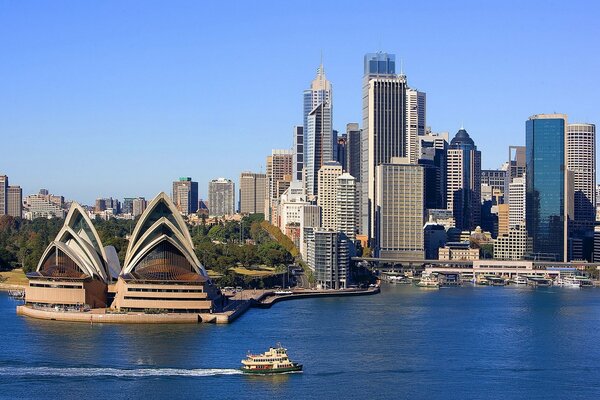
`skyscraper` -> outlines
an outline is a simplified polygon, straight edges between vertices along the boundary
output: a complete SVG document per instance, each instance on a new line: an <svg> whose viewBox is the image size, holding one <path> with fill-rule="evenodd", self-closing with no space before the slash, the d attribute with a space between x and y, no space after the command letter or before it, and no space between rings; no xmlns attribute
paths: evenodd
<svg viewBox="0 0 600 400"><path fill-rule="evenodd" d="M304 126L294 126L294 146L293 153L294 151L293 160L293 181L300 181L303 179L304 157Z"/></svg>
<svg viewBox="0 0 600 400"><path fill-rule="evenodd" d="M419 157L419 148L420 150L419 136L425 135L426 125L426 94L415 89L407 88L406 93L407 109L406 116L407 120L406 125L407 129L406 142L407 156L412 164L416 164Z"/></svg>
<svg viewBox="0 0 600 400"><path fill-rule="evenodd" d="M304 121L303 131L304 145L304 176L307 193L310 197L316 195L317 187L317 175L320 168L324 163L333 160L333 144L332 111L332 87L331 82L327 80L322 63L317 70L317 75L311 84L310 88L304 91L304 107L303 111Z"/></svg>
<svg viewBox="0 0 600 400"><path fill-rule="evenodd" d="M277 200L281 194L289 186L289 182L292 180L293 166L293 151L289 150L273 149L271 155L266 158L266 171L267 197L265 203L265 220L274 223L273 215L274 211L277 207ZM287 185L282 184L282 182L287 182Z"/></svg>
<svg viewBox="0 0 600 400"><path fill-rule="evenodd" d="M481 222L481 152L477 148L474 142L465 129L461 128L451 141L447 154L447 209L452 210L455 219L456 227L462 230L474 230Z"/></svg>
<svg viewBox="0 0 600 400"><path fill-rule="evenodd" d="M357 123L349 123L346 127L346 136L347 140L346 147L346 163L345 170L356 179L357 182L360 182L361 154L361 131Z"/></svg>
<svg viewBox="0 0 600 400"><path fill-rule="evenodd" d="M508 199L509 209L509 229L513 229L520 226L525 227L526 209L526 176L521 177L515 177L509 185L509 195Z"/></svg>
<svg viewBox="0 0 600 400"><path fill-rule="evenodd" d="M240 178L240 213L245 214L252 214L264 212L264 206L266 198L266 191L267 187L266 180L266 174L247 172L242 172Z"/></svg>
<svg viewBox="0 0 600 400"><path fill-rule="evenodd" d="M321 207L322 213L321 226L325 229L337 230L337 211L336 206L338 177L343 173L341 164L334 162L328 162L319 169L318 176L318 190L317 205Z"/></svg>
<svg viewBox="0 0 600 400"><path fill-rule="evenodd" d="M596 175L596 144L595 125L591 124L576 123L578 124L567 124L567 169L573 172L574 209L573 222L573 227L576 233L580 236L592 236L593 234L596 210L596 195L595 191Z"/></svg>
<svg viewBox="0 0 600 400"><path fill-rule="evenodd" d="M369 227L360 226L361 233L368 233L372 239L375 235L375 201L377 194L376 169L378 165L391 162L392 157L405 157L407 153L406 142L407 144L406 75L395 75L395 55L380 52L365 55L364 60L363 95L363 144L361 148L363 153L361 175L362 196L361 201L361 214L364 214L364 208L368 210L368 221Z"/></svg>
<svg viewBox="0 0 600 400"><path fill-rule="evenodd" d="M8 177L5 175L0 175L0 216L5 215L8 213L8 208L7 210L8 202Z"/></svg>
<svg viewBox="0 0 600 400"><path fill-rule="evenodd" d="M565 153L567 116L563 114L542 114L531 116L526 123L526 225L528 233L533 238L533 252L539 257L560 261L567 261L569 192Z"/></svg>
<svg viewBox="0 0 600 400"><path fill-rule="evenodd" d="M349 274L350 254L350 244L348 239L344 234L333 231L315 228L307 245L308 264L315 272L315 278L318 287L324 289L339 289L347 287L347 279Z"/></svg>
<svg viewBox="0 0 600 400"><path fill-rule="evenodd" d="M23 207L22 188L19 186L8 186L7 203L7 214L14 217L22 217L23 211Z"/></svg>
<svg viewBox="0 0 600 400"><path fill-rule="evenodd" d="M391 163L380 164L377 168L377 182L378 186L376 204L376 224L377 230L375 250L378 257L392 257L396 259L424 259L424 238L423 227L425 220L424 197L424 170L422 166L410 164L408 158L393 158Z"/></svg>
<svg viewBox="0 0 600 400"><path fill-rule="evenodd" d="M235 185L233 181L223 178L219 178L210 181L208 190L209 196L209 216L226 216L235 214Z"/></svg>
<svg viewBox="0 0 600 400"><path fill-rule="evenodd" d="M180 177L178 181L174 181L172 185L172 198L173 202L181 213L185 215L196 213L198 209L198 183L193 181L191 177Z"/></svg>
<svg viewBox="0 0 600 400"><path fill-rule="evenodd" d="M343 173L337 177L336 198L336 230L346 235L351 241L355 240L357 223L357 199L356 182L354 177L347 173Z"/></svg>
<svg viewBox="0 0 600 400"><path fill-rule="evenodd" d="M140 215L145 211L147 206L147 202L144 197L139 197L132 200L132 213L133 217L136 217Z"/></svg>

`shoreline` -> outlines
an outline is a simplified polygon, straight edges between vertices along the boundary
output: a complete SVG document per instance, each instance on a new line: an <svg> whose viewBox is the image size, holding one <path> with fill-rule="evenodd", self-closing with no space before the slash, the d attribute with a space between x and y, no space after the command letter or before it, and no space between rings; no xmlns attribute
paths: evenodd
<svg viewBox="0 0 600 400"><path fill-rule="evenodd" d="M69 312L50 309L46 310L24 305L17 305L16 310L17 315L36 319L56 321L87 323L140 324L179 324L206 323L227 324L233 322L251 308L257 308L266 309L281 301L311 298L372 295L380 293L380 287L364 289L317 290L307 289L302 289L286 295L276 295L274 290L257 293L248 290L246 294L240 293L241 299L233 299L238 303L235 308L221 313L180 313L158 314L132 313L107 313L105 309L95 309L85 312Z"/></svg>

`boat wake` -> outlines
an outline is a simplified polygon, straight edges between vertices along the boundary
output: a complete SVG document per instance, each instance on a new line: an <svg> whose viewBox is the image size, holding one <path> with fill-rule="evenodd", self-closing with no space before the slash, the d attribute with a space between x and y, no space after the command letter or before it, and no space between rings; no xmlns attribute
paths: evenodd
<svg viewBox="0 0 600 400"><path fill-rule="evenodd" d="M38 367L0 367L0 376L24 377L28 376L45 377L95 377L100 376L124 378L137 377L162 377L169 376L174 377L178 376L187 377L200 377L226 375L235 375L243 373L239 370L235 369L191 369L157 368L124 369L112 368L96 368L92 367L72 368Z"/></svg>

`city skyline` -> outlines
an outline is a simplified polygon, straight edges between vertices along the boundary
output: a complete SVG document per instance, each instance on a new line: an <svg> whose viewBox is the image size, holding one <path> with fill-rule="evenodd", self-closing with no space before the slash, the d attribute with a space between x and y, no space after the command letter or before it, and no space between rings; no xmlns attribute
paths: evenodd
<svg viewBox="0 0 600 400"><path fill-rule="evenodd" d="M361 122L361 82L363 54L379 50L397 55L398 67L407 75L408 85L427 93L427 123L434 132L456 132L463 123L482 153L482 169L497 169L505 159L505 152L495 149L525 144L524 122L530 115L557 112L568 114L570 123L594 123L600 120L595 99L600 84L592 79L600 63L598 56L586 53L585 62L576 63L569 55L585 51L589 38L598 36L598 28L593 22L595 4L576 4L480 5L473 3L426 5L406 5L406 12L423 17L404 21L401 29L391 23L394 3L386 16L352 2L344 11L324 3L322 13L314 15L299 3L285 7L270 3L271 19L244 22L245 12L258 12L268 4L231 6L186 4L177 10L145 9L115 3L47 5L3 4L0 47L12 56L0 68L0 73L11 78L5 82L0 110L0 133L5 147L18 150L3 154L0 172L22 187L24 197L43 188L89 205L98 197L152 196L168 189L173 178L191 175L199 184L199 197L207 198L208 181L222 175L236 181L241 171L266 172L264 156L274 149L292 149L292 126L302 124L302 92L312 80L322 57L328 78L335 87L335 113L332 128L344 133L346 123ZM317 41L301 35L303 18L311 16L310 26L331 21L333 33ZM377 15L380 26L376 33L354 32L340 27ZM581 22L567 31L548 28L571 17ZM219 68L213 58L224 60L230 57L230 68ZM238 27L230 32L218 28L224 21ZM169 159L169 163L155 163L156 156ZM260 113L269 105L269 120ZM136 21L136 14L142 13L144 25ZM423 20L435 29L423 28ZM73 164L85 166L74 172ZM165 137L174 144L165 146Z"/></svg>

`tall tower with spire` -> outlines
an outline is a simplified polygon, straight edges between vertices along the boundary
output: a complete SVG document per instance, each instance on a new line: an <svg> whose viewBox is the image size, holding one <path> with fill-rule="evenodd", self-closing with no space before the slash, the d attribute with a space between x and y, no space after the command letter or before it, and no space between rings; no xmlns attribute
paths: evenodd
<svg viewBox="0 0 600 400"><path fill-rule="evenodd" d="M303 151L303 162L305 185L308 196L313 196L317 195L318 183L318 172L323 164L333 159L333 140L332 117L332 87L331 82L327 80L322 61L312 82L310 88L304 91L303 97L304 101L303 106L303 138L304 142Z"/></svg>

